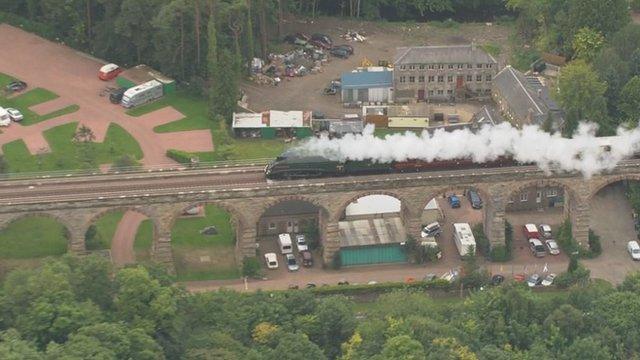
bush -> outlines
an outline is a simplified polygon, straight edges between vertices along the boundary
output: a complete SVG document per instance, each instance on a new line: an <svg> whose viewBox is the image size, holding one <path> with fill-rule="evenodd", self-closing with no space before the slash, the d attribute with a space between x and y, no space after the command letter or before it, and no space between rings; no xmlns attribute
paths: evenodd
<svg viewBox="0 0 640 360"><path fill-rule="evenodd" d="M112 170L123 171L132 171L141 169L141 164L132 156L128 154L125 154L115 160L111 168Z"/></svg>
<svg viewBox="0 0 640 360"><path fill-rule="evenodd" d="M559 288L563 289L578 284L586 284L590 277L590 270L578 263L576 264L572 272L567 271L558 275L554 281L554 284Z"/></svg>
<svg viewBox="0 0 640 360"><path fill-rule="evenodd" d="M640 11L640 0L631 0L630 3L631 9L635 11Z"/></svg>
<svg viewBox="0 0 640 360"><path fill-rule="evenodd" d="M588 240L589 244L589 249L591 257L595 257L599 256L602 252L602 247L600 237L594 233L590 228L589 231L589 236Z"/></svg>
<svg viewBox="0 0 640 360"><path fill-rule="evenodd" d="M103 240L100 235L97 231L97 227L94 225L90 225L85 234L85 245L87 250L97 250L106 249L109 247L106 241Z"/></svg>
<svg viewBox="0 0 640 360"><path fill-rule="evenodd" d="M166 153L166 156L178 162L178 163L190 165L193 164L192 158L193 160L193 158L191 154L187 152L182 151L173 149L169 149Z"/></svg>
<svg viewBox="0 0 640 360"><path fill-rule="evenodd" d="M257 257L244 257L242 264L242 275L246 277L258 278L261 274L261 266L259 261Z"/></svg>
<svg viewBox="0 0 640 360"><path fill-rule="evenodd" d="M385 293L400 289L405 290L415 290L419 291L434 290L441 290L448 291L453 288L452 283L442 279L435 279L431 281L417 281L412 283L394 282L374 284L344 285L336 285L317 287L312 289L312 292L319 295L335 295L339 294L346 295L369 294L374 293Z"/></svg>
<svg viewBox="0 0 640 360"><path fill-rule="evenodd" d="M490 257L491 247L490 243L485 234L483 228L483 224L478 224L473 227L472 231L476 242L476 246L479 252L486 257Z"/></svg>
<svg viewBox="0 0 640 360"><path fill-rule="evenodd" d="M508 250L507 246L503 245L496 245L498 246L494 246L491 250L490 257L491 261L498 262L505 262L510 260L511 259L511 255L509 250Z"/></svg>

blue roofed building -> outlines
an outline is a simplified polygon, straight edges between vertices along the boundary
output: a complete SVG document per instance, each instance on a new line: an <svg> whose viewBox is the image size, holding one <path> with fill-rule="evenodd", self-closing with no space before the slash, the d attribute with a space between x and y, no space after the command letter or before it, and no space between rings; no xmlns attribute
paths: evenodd
<svg viewBox="0 0 640 360"><path fill-rule="evenodd" d="M341 74L341 98L343 103L348 104L352 104L389 103L393 101L393 71L385 67L370 67L366 68L360 68L351 72Z"/></svg>

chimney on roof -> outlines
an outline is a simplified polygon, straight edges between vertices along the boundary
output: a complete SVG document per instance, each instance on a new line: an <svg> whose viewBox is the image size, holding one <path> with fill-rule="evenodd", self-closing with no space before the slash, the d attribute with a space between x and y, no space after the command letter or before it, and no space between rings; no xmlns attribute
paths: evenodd
<svg viewBox="0 0 640 360"><path fill-rule="evenodd" d="M537 94L539 98L542 98L542 89L538 88L540 89L537 89Z"/></svg>

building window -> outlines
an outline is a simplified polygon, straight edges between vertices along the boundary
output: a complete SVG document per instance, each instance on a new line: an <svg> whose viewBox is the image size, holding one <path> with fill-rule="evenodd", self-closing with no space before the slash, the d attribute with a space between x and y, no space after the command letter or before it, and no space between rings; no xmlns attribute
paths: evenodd
<svg viewBox="0 0 640 360"><path fill-rule="evenodd" d="M410 65L409 68L409 70L415 70L415 65Z"/></svg>
<svg viewBox="0 0 640 360"><path fill-rule="evenodd" d="M422 75L418 77L418 82L423 83L425 80L425 76Z"/></svg>
<svg viewBox="0 0 640 360"><path fill-rule="evenodd" d="M448 67L449 69L453 69L454 67L454 65L453 64L449 64Z"/></svg>
<svg viewBox="0 0 640 360"><path fill-rule="evenodd" d="M447 79L448 82L453 82L453 76L448 76Z"/></svg>
<svg viewBox="0 0 640 360"><path fill-rule="evenodd" d="M546 190L547 196L548 197L556 197L558 194L558 190L555 188L550 188Z"/></svg>
<svg viewBox="0 0 640 360"><path fill-rule="evenodd" d="M428 64L428 69L433 69L436 67L432 64L430 64L429 66Z"/></svg>
<svg viewBox="0 0 640 360"><path fill-rule="evenodd" d="M437 94L439 95L443 95L443 90L437 90Z"/></svg>
<svg viewBox="0 0 640 360"><path fill-rule="evenodd" d="M485 78L487 82L489 82L493 79L492 78L491 74L487 74Z"/></svg>
<svg viewBox="0 0 640 360"><path fill-rule="evenodd" d="M401 84L402 83L405 83L406 79L405 76L400 76L399 80Z"/></svg>
<svg viewBox="0 0 640 360"><path fill-rule="evenodd" d="M433 90L429 90L428 93L429 96L433 96L434 95L434 91Z"/></svg>
<svg viewBox="0 0 640 360"><path fill-rule="evenodd" d="M276 224L272 222L270 223L269 224L269 230L275 230L276 228Z"/></svg>
<svg viewBox="0 0 640 360"><path fill-rule="evenodd" d="M493 64L487 64L487 66L486 64L487 68L492 68L493 66Z"/></svg>
<svg viewBox="0 0 640 360"><path fill-rule="evenodd" d="M482 69L482 64L477 64L476 67L480 69L481 67Z"/></svg>
<svg viewBox="0 0 640 360"><path fill-rule="evenodd" d="M419 69L422 70L426 69L425 68L425 65L419 65Z"/></svg>
<svg viewBox="0 0 640 360"><path fill-rule="evenodd" d="M415 77L414 76L410 76L409 78L409 82L412 83L416 82L415 81Z"/></svg>
<svg viewBox="0 0 640 360"><path fill-rule="evenodd" d="M406 68L406 66L405 65L401 65L400 68L401 70L405 70Z"/></svg>
<svg viewBox="0 0 640 360"><path fill-rule="evenodd" d="M438 82L440 83L444 82L444 76L440 75L439 77L438 75Z"/></svg>
<svg viewBox="0 0 640 360"><path fill-rule="evenodd" d="M473 78L472 79L472 75L467 75L466 78L467 82L471 82Z"/></svg>
<svg viewBox="0 0 640 360"><path fill-rule="evenodd" d="M439 64L438 68L440 69L444 69L444 64Z"/></svg>
<svg viewBox="0 0 640 360"><path fill-rule="evenodd" d="M463 64L458 64L457 67L458 69L462 69L463 68Z"/></svg>
<svg viewBox="0 0 640 360"><path fill-rule="evenodd" d="M447 89L447 94L451 95L453 92L450 88L448 91Z"/></svg>
<svg viewBox="0 0 640 360"><path fill-rule="evenodd" d="M527 202L528 200L528 193L526 192L524 192L520 194L520 201L523 202Z"/></svg>
<svg viewBox="0 0 640 360"><path fill-rule="evenodd" d="M430 83L435 81L435 77L433 76L428 76L428 82L430 82Z"/></svg>
<svg viewBox="0 0 640 360"><path fill-rule="evenodd" d="M467 64L467 69L472 69L473 68L472 64L468 63L470 64Z"/></svg>
<svg viewBox="0 0 640 360"><path fill-rule="evenodd" d="M482 75L476 75L476 81L480 82L481 80L482 82Z"/></svg>
<svg viewBox="0 0 640 360"><path fill-rule="evenodd" d="M514 203L514 201L512 197L509 197L508 200L509 205L510 204Z"/></svg>

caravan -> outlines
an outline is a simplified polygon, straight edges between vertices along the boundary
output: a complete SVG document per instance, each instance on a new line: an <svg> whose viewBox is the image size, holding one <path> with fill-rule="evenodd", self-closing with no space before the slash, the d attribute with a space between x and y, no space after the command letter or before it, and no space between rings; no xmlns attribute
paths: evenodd
<svg viewBox="0 0 640 360"><path fill-rule="evenodd" d="M122 99L122 105L126 108L131 108L148 102L154 100L163 96L163 84L156 80L152 80L137 86L129 89L124 92Z"/></svg>
<svg viewBox="0 0 640 360"><path fill-rule="evenodd" d="M459 253L461 257L468 255L475 255L476 244L475 239L470 226L468 223L453 223L454 236L454 240Z"/></svg>
<svg viewBox="0 0 640 360"><path fill-rule="evenodd" d="M7 110L1 107L0 108L0 126L1 126L5 127L10 125L11 123L11 119Z"/></svg>

